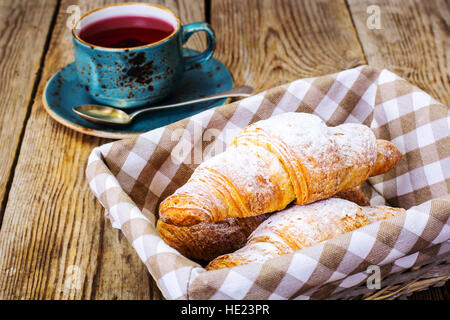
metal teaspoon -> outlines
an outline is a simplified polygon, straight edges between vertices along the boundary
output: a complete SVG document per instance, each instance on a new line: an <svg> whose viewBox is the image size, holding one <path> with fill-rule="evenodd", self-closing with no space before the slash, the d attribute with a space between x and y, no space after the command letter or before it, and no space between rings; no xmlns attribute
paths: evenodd
<svg viewBox="0 0 450 320"><path fill-rule="evenodd" d="M72 109L76 114L90 121L103 124L111 124L122 125L129 124L134 118L140 114L151 111L173 108L186 105L212 100L228 97L249 97L254 90L252 87L243 85L224 92L193 100L167 105L149 107L144 109L141 109L129 114L124 111L114 107L99 105L80 105L73 108Z"/></svg>

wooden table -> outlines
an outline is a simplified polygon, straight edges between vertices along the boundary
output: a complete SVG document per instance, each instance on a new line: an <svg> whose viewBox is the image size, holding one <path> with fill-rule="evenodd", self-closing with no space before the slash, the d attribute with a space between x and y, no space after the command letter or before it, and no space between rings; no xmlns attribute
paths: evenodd
<svg viewBox="0 0 450 320"><path fill-rule="evenodd" d="M102 0L0 0L0 281L0 299L161 299L162 295L128 242L104 217L104 212L87 185L84 172L90 150L110 140L80 134L57 123L44 110L41 98L46 81L60 68L73 61L71 37L67 23L71 18L70 5L78 5L82 13L113 1ZM183 22L209 21L216 32L218 41L215 56L231 70L236 83L253 85L259 91L300 78L322 75L365 64L389 69L412 82L446 105L450 105L449 52L449 2L442 0L431 1L319 0L161 0L156 2L177 11ZM446 287L436 288L415 294L409 298L449 299L448 282ZM200 49L205 47L200 36L189 41L188 47ZM377 25L376 15L379 8L381 25ZM378 8L368 8L375 3Z"/></svg>

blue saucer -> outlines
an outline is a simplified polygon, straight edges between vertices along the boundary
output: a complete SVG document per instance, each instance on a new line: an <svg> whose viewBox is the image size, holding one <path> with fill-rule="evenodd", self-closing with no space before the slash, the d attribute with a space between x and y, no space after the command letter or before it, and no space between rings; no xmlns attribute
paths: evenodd
<svg viewBox="0 0 450 320"><path fill-rule="evenodd" d="M78 116L71 109L76 106L83 104L98 104L79 83L74 63L71 63L60 70L48 81L43 94L43 101L45 109L58 122L77 131L94 136L118 139L134 136L188 117L208 109L225 104L228 99L226 98L165 110L150 111L135 118L131 124L121 127L115 127L93 123ZM184 73L182 81L170 96L156 105L162 105L185 101L226 91L233 88L233 79L228 69L217 60L212 57L209 61L194 69ZM195 50L185 49L188 55L197 54ZM125 111L130 113L135 109L126 109Z"/></svg>

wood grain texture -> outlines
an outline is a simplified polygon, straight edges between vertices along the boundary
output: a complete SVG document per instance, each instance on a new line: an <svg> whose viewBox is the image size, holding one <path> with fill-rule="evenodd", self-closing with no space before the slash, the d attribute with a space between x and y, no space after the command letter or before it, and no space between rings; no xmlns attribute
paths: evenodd
<svg viewBox="0 0 450 320"><path fill-rule="evenodd" d="M211 23L216 32L218 41L216 57L232 70L234 78L237 84L246 84L254 86L259 91L295 80L299 78L317 76L334 72L364 64L365 60L350 18L346 5L343 0L329 1L321 0L315 1L301 0L297 1L287 0L272 1L268 0L242 0L238 1L230 0L211 0Z"/></svg>
<svg viewBox="0 0 450 320"><path fill-rule="evenodd" d="M109 141L80 134L57 123L48 116L44 109L40 99L46 82L56 71L73 60L70 30L65 26L69 15L66 11L70 4L80 5L82 13L112 1L65 1L61 3L45 63L42 77L27 125L0 232L0 299L161 299L162 295L135 251L118 230L112 228L109 221L104 218L104 211L89 189L84 172L89 154L93 148ZM180 0L176 1L158 1L176 11L185 23L204 19L203 1ZM195 39L190 42L190 47L201 46Z"/></svg>
<svg viewBox="0 0 450 320"><path fill-rule="evenodd" d="M56 7L56 0L45 1L41 0L32 2L24 0L6 0L0 2L0 114L0 210L3 209L3 202L11 171L14 165L14 160L20 141L24 122L27 116L36 78L53 14ZM0 226L2 218L2 212L0 211Z"/></svg>
<svg viewBox="0 0 450 320"><path fill-rule="evenodd" d="M386 68L403 77L419 87L447 106L450 105L450 75L449 71L450 55L450 10L448 1L442 0L423 1L419 0L391 1L383 0L349 0L349 7L362 45L369 64L381 68ZM380 11L381 29L369 29L367 25L368 14L366 9L371 5L377 5Z"/></svg>

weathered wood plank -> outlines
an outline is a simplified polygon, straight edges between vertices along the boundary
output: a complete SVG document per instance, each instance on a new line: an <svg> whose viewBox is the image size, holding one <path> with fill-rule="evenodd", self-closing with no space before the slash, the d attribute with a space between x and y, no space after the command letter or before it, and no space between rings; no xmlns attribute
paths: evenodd
<svg viewBox="0 0 450 320"><path fill-rule="evenodd" d="M23 126L26 119L36 80L48 32L57 1L53 0L48 1L42 0L32 2L24 0L6 0L0 2L0 99L0 222L1 226L3 205L7 191L8 182L10 178L10 172L14 165L15 154L20 143Z"/></svg>
<svg viewBox="0 0 450 320"><path fill-rule="evenodd" d="M44 67L42 78L26 129L0 233L0 299L20 298L25 299L161 299L161 294L134 250L118 230L113 229L104 216L103 210L90 191L84 173L89 153L95 147L108 141L77 133L57 123L46 114L40 99L46 82L57 70L73 60L70 30L65 26L69 14L65 12L70 4L79 5L83 12L110 2L97 0L93 1L63 0L61 4ZM158 1L177 11L184 23L204 19L203 1L191 1L187 0L173 1ZM199 42L194 39L190 45L195 47Z"/></svg>
<svg viewBox="0 0 450 320"><path fill-rule="evenodd" d="M381 68L387 68L415 84L446 105L450 105L450 75L449 71L450 37L450 11L448 2L441 0L426 1L418 0L399 1L379 0L349 0L349 6L362 45L369 64ZM371 4L379 7L381 29L370 29L367 25L367 20L371 14L367 13L367 9Z"/></svg>
<svg viewBox="0 0 450 320"><path fill-rule="evenodd" d="M254 86L259 91L300 78L322 75L364 64L365 60L350 18L345 2L341 0L337 1L277 0L279 1L261 0L257 1L247 0L236 1L230 0L211 0L211 23L216 32L218 41L216 57L232 70L234 78L237 84L248 84Z"/></svg>

